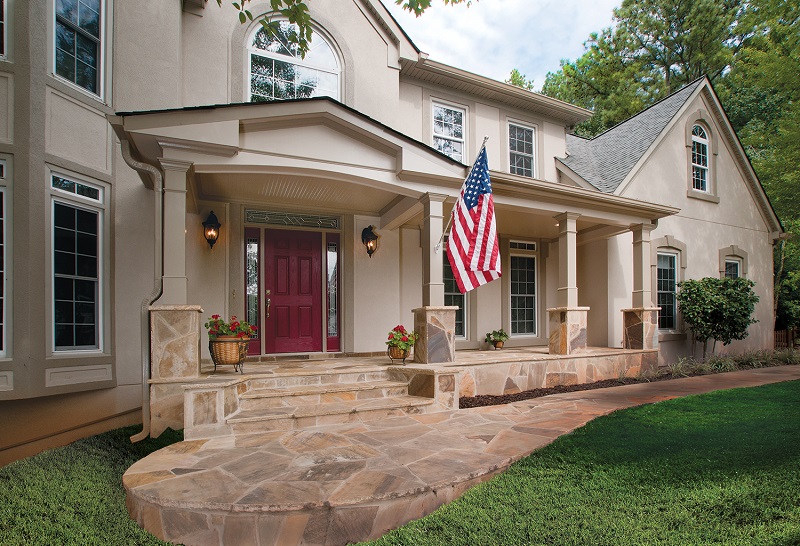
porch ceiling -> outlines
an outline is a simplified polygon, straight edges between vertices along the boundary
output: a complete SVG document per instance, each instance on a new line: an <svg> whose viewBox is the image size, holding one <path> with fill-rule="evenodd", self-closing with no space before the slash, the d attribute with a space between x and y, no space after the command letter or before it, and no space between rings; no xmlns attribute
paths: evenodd
<svg viewBox="0 0 800 546"><path fill-rule="evenodd" d="M235 173L199 173L195 175L197 196L200 200L215 201L223 201L274 206L282 206L335 212L365 214L377 214L396 198L396 194L373 187L336 180L287 174Z"/></svg>

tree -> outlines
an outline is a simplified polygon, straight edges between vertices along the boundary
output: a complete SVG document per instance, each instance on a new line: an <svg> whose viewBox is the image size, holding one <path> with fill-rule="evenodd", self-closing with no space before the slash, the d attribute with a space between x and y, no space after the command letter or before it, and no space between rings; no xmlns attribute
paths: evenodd
<svg viewBox="0 0 800 546"><path fill-rule="evenodd" d="M515 67L511 72L509 78L504 82L533 92L534 86L534 79L529 79L517 69Z"/></svg>
<svg viewBox="0 0 800 546"><path fill-rule="evenodd" d="M734 340L742 340L748 335L747 328L758 321L751 317L759 299L752 290L755 282L744 278L725 278L707 277L699 280L690 280L679 283L679 291L676 296L683 319L693 334L693 342L703 342L703 360L706 360L708 339L714 339L712 355L717 341L721 341L726 346Z"/></svg>

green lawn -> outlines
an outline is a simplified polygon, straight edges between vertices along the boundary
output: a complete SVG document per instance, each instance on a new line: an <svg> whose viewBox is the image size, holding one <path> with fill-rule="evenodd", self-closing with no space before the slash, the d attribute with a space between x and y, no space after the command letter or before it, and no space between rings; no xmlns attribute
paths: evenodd
<svg viewBox="0 0 800 546"><path fill-rule="evenodd" d="M514 545L537 544L648 545L653 544L800 545L800 381L719 392L621 411L597 420L528 457L492 481L470 490L464 497L430 515L371 544ZM132 446L127 439L136 430L128 427L77 442L10 465L0 469L0 545L63 544L162 544L128 520L120 477L132 462L157 448L180 439L179 432Z"/></svg>
<svg viewBox="0 0 800 546"><path fill-rule="evenodd" d="M800 380L755 388L724 391L625 410L598 419L533 454L493 480L471 490L459 500L370 544L378 545L517 545L540 544L575 545L676 545L709 544L742 545L800 545Z"/></svg>

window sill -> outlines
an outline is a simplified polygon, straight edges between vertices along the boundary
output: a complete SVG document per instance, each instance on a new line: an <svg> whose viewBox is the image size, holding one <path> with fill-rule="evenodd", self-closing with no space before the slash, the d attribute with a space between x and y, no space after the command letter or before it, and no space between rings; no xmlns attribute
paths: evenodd
<svg viewBox="0 0 800 546"><path fill-rule="evenodd" d="M710 193L700 191L692 189L688 189L687 192L687 197L705 201L715 203L719 203L720 199L719 197Z"/></svg>
<svg viewBox="0 0 800 546"><path fill-rule="evenodd" d="M685 340L687 337L686 333L672 332L666 331L668 332L660 332L658 338L659 343L664 342Z"/></svg>

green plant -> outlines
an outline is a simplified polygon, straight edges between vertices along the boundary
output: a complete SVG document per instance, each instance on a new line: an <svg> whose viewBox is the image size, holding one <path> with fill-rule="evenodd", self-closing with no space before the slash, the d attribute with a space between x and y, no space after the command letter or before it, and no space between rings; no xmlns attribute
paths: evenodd
<svg viewBox="0 0 800 546"><path fill-rule="evenodd" d="M213 340L220 336L235 336L239 338L248 338L253 336L257 332L257 327L248 323L247 321L239 321L236 316L232 316L230 322L226 322L220 315L214 315L203 325L208 331L209 338Z"/></svg>
<svg viewBox="0 0 800 546"><path fill-rule="evenodd" d="M755 306L759 299L753 291L754 281L742 278L723 278L707 277L702 279L685 281L678 284L680 289L676 296L679 308L684 320L692 332L694 341L703 343L703 360L706 360L708 339L714 339L713 352L716 341L721 341L726 346L734 340L742 340L748 335L747 328L756 321L752 316Z"/></svg>
<svg viewBox="0 0 800 546"><path fill-rule="evenodd" d="M398 325L390 331L388 337L387 346L392 347L398 347L404 350L409 350L415 343L419 336L414 332L407 331L403 325Z"/></svg>
<svg viewBox="0 0 800 546"><path fill-rule="evenodd" d="M485 338L485 342L488 343L500 342L504 342L509 339L509 335L502 329L498 329L500 330L495 330L486 334Z"/></svg>

